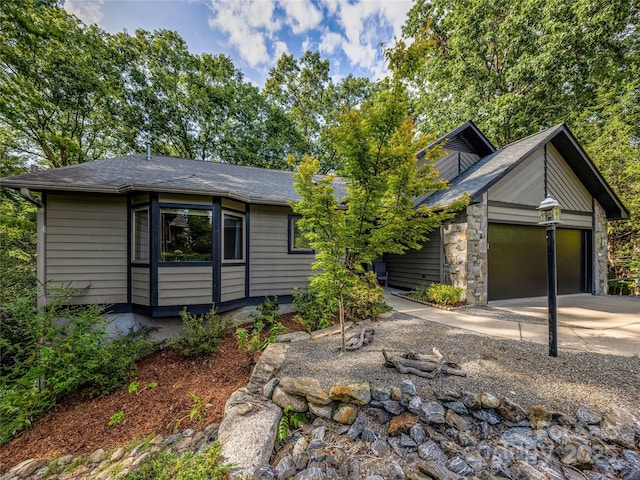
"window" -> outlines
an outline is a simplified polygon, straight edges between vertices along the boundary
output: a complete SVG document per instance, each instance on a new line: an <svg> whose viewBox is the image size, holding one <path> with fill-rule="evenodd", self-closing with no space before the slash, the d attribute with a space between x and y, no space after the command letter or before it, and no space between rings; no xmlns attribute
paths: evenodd
<svg viewBox="0 0 640 480"><path fill-rule="evenodd" d="M245 219L243 215L239 214L234 214L227 212L223 212L223 237L222 241L223 253L223 261L244 261L244 223Z"/></svg>
<svg viewBox="0 0 640 480"><path fill-rule="evenodd" d="M289 253L313 253L313 249L311 247L307 238L302 233L297 224L301 217L296 215L289 215L289 238L288 242L289 248Z"/></svg>
<svg viewBox="0 0 640 480"><path fill-rule="evenodd" d="M149 263L149 210L145 206L145 208L132 211L132 262Z"/></svg>
<svg viewBox="0 0 640 480"><path fill-rule="evenodd" d="M161 208L161 235L161 261L192 262L212 261L212 211L207 209L179 208Z"/></svg>

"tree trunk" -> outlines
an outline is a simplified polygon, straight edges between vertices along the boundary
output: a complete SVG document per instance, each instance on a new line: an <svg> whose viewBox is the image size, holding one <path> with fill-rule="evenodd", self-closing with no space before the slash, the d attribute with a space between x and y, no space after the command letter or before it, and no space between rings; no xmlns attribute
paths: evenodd
<svg viewBox="0 0 640 480"><path fill-rule="evenodd" d="M341 335L341 353L345 353L345 339L344 316L344 300L342 288L339 293L339 316Z"/></svg>

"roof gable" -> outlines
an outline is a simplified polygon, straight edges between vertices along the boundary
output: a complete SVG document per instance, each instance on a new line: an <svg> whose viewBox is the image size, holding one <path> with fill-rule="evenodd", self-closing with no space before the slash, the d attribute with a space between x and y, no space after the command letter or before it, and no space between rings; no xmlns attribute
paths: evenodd
<svg viewBox="0 0 640 480"><path fill-rule="evenodd" d="M589 192L607 212L607 219L620 219L629 217L629 213L594 165L565 124L560 124L508 145L484 157L467 170L451 181L449 190L436 192L418 199L416 203L421 204L446 206L466 193L470 195L472 203L480 202L484 193L497 182L546 143L551 142Z"/></svg>

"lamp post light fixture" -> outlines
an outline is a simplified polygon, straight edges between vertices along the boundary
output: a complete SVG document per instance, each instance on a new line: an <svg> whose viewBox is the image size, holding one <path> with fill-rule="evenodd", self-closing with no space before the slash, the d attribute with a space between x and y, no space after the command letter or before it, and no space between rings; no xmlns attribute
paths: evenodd
<svg viewBox="0 0 640 480"><path fill-rule="evenodd" d="M537 209L540 215L540 221L538 225L546 227L547 253L547 268L548 302L549 338L549 356L558 357L557 342L557 280L556 257L556 225L561 224L561 207L558 201L548 195L540 204Z"/></svg>

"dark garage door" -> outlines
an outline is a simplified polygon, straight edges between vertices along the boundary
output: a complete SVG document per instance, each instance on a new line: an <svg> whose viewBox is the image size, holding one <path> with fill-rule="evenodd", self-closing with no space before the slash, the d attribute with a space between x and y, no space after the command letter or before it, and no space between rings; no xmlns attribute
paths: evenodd
<svg viewBox="0 0 640 480"><path fill-rule="evenodd" d="M488 279L488 294L489 300L543 296L547 294L546 232L543 227L500 224L489 224ZM558 294L582 293L591 291L590 266L590 231L585 230L557 228L557 254Z"/></svg>

